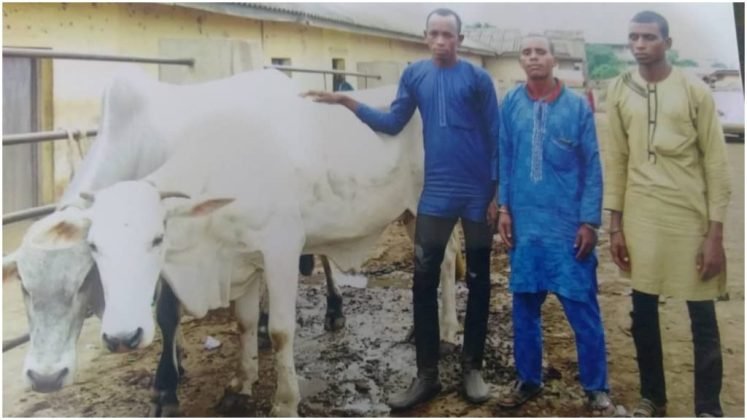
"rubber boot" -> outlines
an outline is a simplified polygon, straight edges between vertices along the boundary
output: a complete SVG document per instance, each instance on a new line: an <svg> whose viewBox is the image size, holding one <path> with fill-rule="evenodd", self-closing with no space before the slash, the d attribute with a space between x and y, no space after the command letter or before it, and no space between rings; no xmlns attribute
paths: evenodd
<svg viewBox="0 0 747 420"><path fill-rule="evenodd" d="M482 378L481 370L472 367L464 366L463 369L463 393L466 400L474 404L478 404L486 402L489 398L489 388Z"/></svg>
<svg viewBox="0 0 747 420"><path fill-rule="evenodd" d="M392 411L398 411L410 409L421 403L431 400L441 392L442 388L439 378L438 370L433 368L419 371L417 376L412 382L408 389L394 395L389 399L388 404Z"/></svg>

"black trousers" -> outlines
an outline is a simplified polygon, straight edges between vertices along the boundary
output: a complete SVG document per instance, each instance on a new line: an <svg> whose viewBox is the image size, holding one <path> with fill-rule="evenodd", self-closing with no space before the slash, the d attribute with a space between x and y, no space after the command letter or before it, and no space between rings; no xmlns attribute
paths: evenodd
<svg viewBox="0 0 747 420"><path fill-rule="evenodd" d="M696 415L706 413L716 416L723 416L719 397L721 389L723 372L720 339L714 301L688 301L687 305L691 323L694 351L694 380L695 384L694 401ZM633 290L633 325L632 332L636 348L641 386L641 396L661 406L667 402L658 309L658 296Z"/></svg>
<svg viewBox="0 0 747 420"><path fill-rule="evenodd" d="M424 215L418 215L416 222L415 237L415 271L412 289L413 299L417 365L419 372L437 369L439 356L439 325L437 291L440 279L440 267L443 260L446 246L458 218L446 218ZM462 219L462 225L465 236L467 259L467 283L469 291L465 323L462 359L464 365L480 369L482 365L489 310L490 292L490 256L492 245L492 231L486 222L475 222Z"/></svg>

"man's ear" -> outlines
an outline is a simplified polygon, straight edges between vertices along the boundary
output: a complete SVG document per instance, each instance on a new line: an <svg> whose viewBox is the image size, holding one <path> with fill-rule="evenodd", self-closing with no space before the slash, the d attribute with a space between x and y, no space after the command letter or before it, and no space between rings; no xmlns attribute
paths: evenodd
<svg viewBox="0 0 747 420"><path fill-rule="evenodd" d="M205 216L211 214L215 211L235 201L235 198L215 198L194 202L194 201L178 205L170 209L168 212L167 218L178 217L196 217Z"/></svg>
<svg viewBox="0 0 747 420"><path fill-rule="evenodd" d="M673 44L673 40L670 36L666 41L667 49L671 49Z"/></svg>
<svg viewBox="0 0 747 420"><path fill-rule="evenodd" d="M19 279L18 273L17 262L17 252L15 252L3 257L3 271L2 278L4 282L12 280Z"/></svg>
<svg viewBox="0 0 747 420"><path fill-rule="evenodd" d="M460 46L463 42L464 40L464 34L460 34L458 37L459 42L458 43Z"/></svg>

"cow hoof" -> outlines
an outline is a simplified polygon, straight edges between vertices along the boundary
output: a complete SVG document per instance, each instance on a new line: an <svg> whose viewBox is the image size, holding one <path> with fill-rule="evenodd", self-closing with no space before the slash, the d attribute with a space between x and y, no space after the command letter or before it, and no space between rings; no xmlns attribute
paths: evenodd
<svg viewBox="0 0 747 420"><path fill-rule="evenodd" d="M272 417L289 418L297 418L299 417L298 413L296 409L292 409L288 407L274 405L272 409L270 414Z"/></svg>
<svg viewBox="0 0 747 420"><path fill-rule="evenodd" d="M443 356L454 353L457 349L457 345L456 344L444 341L441 341L439 345L439 352L441 356Z"/></svg>
<svg viewBox="0 0 747 420"><path fill-rule="evenodd" d="M166 391L155 391L152 397L149 417L180 417L179 403L174 393Z"/></svg>
<svg viewBox="0 0 747 420"><path fill-rule="evenodd" d="M336 331L340 330L345 327L346 321L346 317L341 314L325 314L325 323L324 327L326 331Z"/></svg>
<svg viewBox="0 0 747 420"><path fill-rule="evenodd" d="M214 409L223 416L245 416L247 413L250 400L250 396L245 394L238 393L229 389L226 389L223 396Z"/></svg>

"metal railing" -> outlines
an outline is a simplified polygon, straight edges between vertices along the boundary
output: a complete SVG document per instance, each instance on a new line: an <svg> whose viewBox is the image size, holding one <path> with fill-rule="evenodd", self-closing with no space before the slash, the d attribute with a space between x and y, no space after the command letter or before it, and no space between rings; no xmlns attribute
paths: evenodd
<svg viewBox="0 0 747 420"><path fill-rule="evenodd" d="M100 54L65 52L52 50L3 47L3 57L47 58L58 59L67 59L97 61L128 62L170 65L179 65L194 66L195 60L191 58L171 58L143 57L122 55Z"/></svg>
<svg viewBox="0 0 747 420"><path fill-rule="evenodd" d="M14 134L3 135L2 145L7 146L36 143L47 141L60 140L67 140L71 136L76 139L83 137L97 136L97 129L89 129L84 131L76 130L70 132L63 130Z"/></svg>
<svg viewBox="0 0 747 420"><path fill-rule="evenodd" d="M336 70L314 69L280 65L268 65L263 68L272 68L283 71L323 74L324 83L324 89L327 89L326 74L339 75L347 75L360 77L364 78L364 88L367 88L369 78L380 80L383 78L379 75L365 74L367 73L350 72L342 70Z"/></svg>
<svg viewBox="0 0 747 420"><path fill-rule="evenodd" d="M6 214L3 215L3 219L2 224L4 225L9 224L28 219L46 215L54 212L56 208L56 204L51 204L42 206L30 208Z"/></svg>

